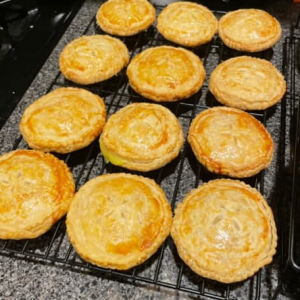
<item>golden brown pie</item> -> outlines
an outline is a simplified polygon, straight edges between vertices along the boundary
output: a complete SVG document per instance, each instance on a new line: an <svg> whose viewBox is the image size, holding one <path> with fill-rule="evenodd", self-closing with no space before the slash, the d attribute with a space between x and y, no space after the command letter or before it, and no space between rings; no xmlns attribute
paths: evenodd
<svg viewBox="0 0 300 300"><path fill-rule="evenodd" d="M30 239L38 237L50 229L56 221L66 214L75 192L75 184L71 173L65 163L51 154L47 154L40 151L30 150L16 150L0 156L0 239Z"/></svg>
<svg viewBox="0 0 300 300"><path fill-rule="evenodd" d="M126 66L129 61L129 53L125 44L119 39L106 35L92 35L90 36L83 36L76 39L67 44L60 55L59 62L59 66L62 73L67 79L76 83L84 85L92 84L106 80L112 77L121 71Z"/></svg>
<svg viewBox="0 0 300 300"><path fill-rule="evenodd" d="M202 111L192 122L188 134L188 140L197 159L202 164L210 171L214 173L236 177L249 177L254 175L269 166L273 158L274 146L272 138L264 125L251 115L239 109L227 107L215 107Z"/></svg>
<svg viewBox="0 0 300 300"><path fill-rule="evenodd" d="M89 181L81 187L75 196L67 215L67 231L70 241L79 255L85 260L100 267L124 270L131 268L142 263L155 253L169 234L172 220L172 214L170 205L162 189L153 180L140 176L122 173L101 175Z"/></svg>
<svg viewBox="0 0 300 300"><path fill-rule="evenodd" d="M147 49L137 55L132 59L127 68L127 75L131 86L136 92L144 97L157 102L171 102L187 98L199 91L202 85L206 75L201 59L191 51L179 47L163 46L160 46Z"/></svg>
<svg viewBox="0 0 300 300"><path fill-rule="evenodd" d="M171 111L159 104L143 103L135 103L126 106L110 117L104 127L100 139L100 145L101 151L104 157L113 164L132 170L144 171L144 172L160 168L165 165L178 156L183 144L184 140L183 132L179 121Z"/></svg>
<svg viewBox="0 0 300 300"><path fill-rule="evenodd" d="M31 148L47 152L68 153L82 148L88 145L98 137L103 127L106 120L106 108L102 98L95 94L83 89L67 87L68 88L59 88L47 94L31 104L25 111L20 122L20 130L25 140Z"/></svg>
<svg viewBox="0 0 300 300"><path fill-rule="evenodd" d="M145 0L108 0L102 4L98 10L96 17L97 23L103 31L113 35L124 36L130 36L138 33L147 29L155 22L156 16L155 8L153 6L149 1Z"/></svg>
<svg viewBox="0 0 300 300"><path fill-rule="evenodd" d="M219 21L219 35L224 44L233 49L248 52L256 52L268 49L276 44L281 37L282 31L280 23L275 18L265 11L257 9L241 9L226 13Z"/></svg>
<svg viewBox="0 0 300 300"><path fill-rule="evenodd" d="M218 30L218 20L210 10L204 6L196 3L179 1L170 4L164 8L158 17L157 24L157 28L164 38L178 44L189 47L195 47L206 43L210 41Z"/></svg>
<svg viewBox="0 0 300 300"><path fill-rule="evenodd" d="M211 74L209 82L209 89L219 102L225 105L246 110L262 110L274 105L281 100L286 90L286 83L282 74L277 70L273 64L266 60L247 56L241 56L226 60L217 66L216 68Z"/></svg>
<svg viewBox="0 0 300 300"><path fill-rule="evenodd" d="M261 268L271 262L277 246L277 233L272 211L268 204L261 194L255 189L238 180L220 179L206 183L191 191L176 208L171 230L171 234L181 258L193 271L202 276L225 283L241 281L251 276Z"/></svg>

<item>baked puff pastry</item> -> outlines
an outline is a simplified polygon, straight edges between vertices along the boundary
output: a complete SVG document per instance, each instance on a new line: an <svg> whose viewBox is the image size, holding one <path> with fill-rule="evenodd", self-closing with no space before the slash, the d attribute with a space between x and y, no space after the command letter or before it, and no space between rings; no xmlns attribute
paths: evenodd
<svg viewBox="0 0 300 300"><path fill-rule="evenodd" d="M20 122L20 131L26 141L31 148L47 152L68 153L82 148L87 146L99 136L106 120L106 108L102 98L95 94L83 89L67 87L68 88L59 88L47 94L31 104L25 111Z"/></svg>
<svg viewBox="0 0 300 300"><path fill-rule="evenodd" d="M238 180L221 179L208 182L191 191L176 208L171 230L171 234L181 258L193 271L202 276L225 283L231 283L241 281L251 276L264 266L271 262L276 251L277 241L277 232L272 211L263 196L255 189Z"/></svg>
<svg viewBox="0 0 300 300"><path fill-rule="evenodd" d="M32 239L38 237L48 231L53 225L58 220L65 215L73 198L75 191L75 184L71 173L65 163L51 154L47 154L40 151L30 150L16 150L0 156L0 238L17 240L24 239Z"/></svg>
<svg viewBox="0 0 300 300"><path fill-rule="evenodd" d="M282 99L286 91L286 83L283 76L269 61L262 59L246 56L241 56L226 60L217 66L216 68L211 74L209 82L209 89L218 101L225 105L238 108L245 110L262 110L274 105Z"/></svg>
<svg viewBox="0 0 300 300"><path fill-rule="evenodd" d="M158 104L142 103L134 103L126 106L110 117L104 127L100 139L100 145L101 151L106 160L114 164L130 170L142 171L144 172L157 169L165 165L178 156L184 141L184 137L179 120L176 117L170 110Z"/></svg>
<svg viewBox="0 0 300 300"><path fill-rule="evenodd" d="M186 49L168 46L160 46L147 49L137 55L132 59L127 68L127 75L131 86L136 92L144 97L157 102L172 102L187 98L199 91L202 86L206 73L200 58L192 52Z"/></svg>
<svg viewBox="0 0 300 300"><path fill-rule="evenodd" d="M123 270L131 268L144 262L155 253L169 234L172 220L172 214L170 205L162 189L152 179L130 174L116 173L99 176L89 181L78 190L67 215L67 231L70 241L79 255L85 260L100 267Z"/></svg>
<svg viewBox="0 0 300 300"><path fill-rule="evenodd" d="M102 4L98 10L96 17L96 21L100 28L104 31L110 34L120 36L131 36L136 34L147 29L155 22L156 16L155 8L153 6L149 1L145 0L108 0Z"/></svg>
<svg viewBox="0 0 300 300"><path fill-rule="evenodd" d="M224 44L233 49L248 52L256 52L266 50L276 44L281 37L282 33L281 25L275 18L265 11L257 9L239 9L241 10L232 11L225 14L219 21L219 35Z"/></svg>
<svg viewBox="0 0 300 300"><path fill-rule="evenodd" d="M62 73L67 79L78 84L87 85L92 84L106 80L112 77L121 71L129 62L129 53L125 44L119 39L106 35L92 35L90 36L82 36L72 41L67 45L66 45L61 54L59 60L59 66Z"/></svg>
<svg viewBox="0 0 300 300"><path fill-rule="evenodd" d="M236 177L249 177L255 175L270 165L273 157L274 149L274 144L272 138L266 128L253 116L239 109L227 107L215 107L202 111L192 122L188 134L188 140L195 155L199 162L205 166L208 170L214 173Z"/></svg>
<svg viewBox="0 0 300 300"><path fill-rule="evenodd" d="M195 47L206 43L210 41L218 30L218 20L210 10L204 6L193 2L180 2L182 1L172 3L165 7L159 15L157 22L157 28L164 38L178 44L189 47Z"/></svg>

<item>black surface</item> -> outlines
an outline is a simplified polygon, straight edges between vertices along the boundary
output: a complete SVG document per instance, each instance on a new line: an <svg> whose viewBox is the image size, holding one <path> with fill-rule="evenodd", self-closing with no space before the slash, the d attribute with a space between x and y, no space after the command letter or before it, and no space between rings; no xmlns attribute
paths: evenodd
<svg viewBox="0 0 300 300"><path fill-rule="evenodd" d="M201 3L210 8L211 9L223 10L225 11L243 8L258 8L264 5L268 0L201 0Z"/></svg>
<svg viewBox="0 0 300 300"><path fill-rule="evenodd" d="M6 44L2 34L2 41L0 38L0 50L2 50L0 57L0 128L1 128L27 89L45 61L48 57L62 35L84 1L85 0L66 0L62 1L44 0L36 0L37 5L37 9L32 9L26 18L17 17L12 21L13 16L6 16L8 20L6 26L12 43L11 47ZM4 14L9 8L0 2L0 13ZM22 6L27 1L22 1L14 1L14 6L20 2ZM1 24L2 28L6 25Z"/></svg>

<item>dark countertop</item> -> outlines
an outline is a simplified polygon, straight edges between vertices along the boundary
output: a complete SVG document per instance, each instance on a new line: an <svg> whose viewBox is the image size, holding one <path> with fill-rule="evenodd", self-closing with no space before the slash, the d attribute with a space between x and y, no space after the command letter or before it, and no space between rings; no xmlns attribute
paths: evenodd
<svg viewBox="0 0 300 300"><path fill-rule="evenodd" d="M102 276L82 272L74 271L62 264L58 265L21 259L4 256L0 256L0 300L61 299L71 300L88 299L101 299L105 300L126 299L191 299L195 297L186 293L138 282L134 285ZM13 147L15 137L19 136L18 125L21 116L25 108L36 99L44 95L59 72L58 65L58 57L63 47L74 38L81 36L98 9L100 2L95 0L87 0L48 59L13 113L0 132L0 154L10 151ZM283 26L283 37L273 50L272 62L280 69L282 65L282 47L284 38L290 34L290 26L295 24L300 9L300 5L292 5L291 1L279 0L275 1L268 1L261 7L277 17ZM280 279L279 264L281 258L277 257L271 266L262 270L262 282L261 299L270 299L278 285ZM275 141L279 140L278 126L280 111L279 106L268 120L267 124ZM268 200L271 196L272 187L275 183L273 179L277 171L277 167L274 163L267 171L265 186L265 195ZM239 292L235 296L239 299L249 299L245 294L250 292L238 288ZM163 276L167 278L172 277L172 266L168 265ZM154 3L165 4L159 0L155 0ZM281 294L276 299L286 299ZM168 195L167 180L164 184ZM200 299L210 299L204 297Z"/></svg>

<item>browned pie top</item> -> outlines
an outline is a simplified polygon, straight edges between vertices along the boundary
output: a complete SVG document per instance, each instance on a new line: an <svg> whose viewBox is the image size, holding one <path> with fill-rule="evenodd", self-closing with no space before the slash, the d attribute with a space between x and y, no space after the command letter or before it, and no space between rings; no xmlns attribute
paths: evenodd
<svg viewBox="0 0 300 300"><path fill-rule="evenodd" d="M184 141L184 137L179 120L176 117L170 110L161 105L152 103L134 103L124 107L110 117L104 127L100 139L100 143L101 151L105 158L112 163L128 169L142 171L150 171L162 167L178 156Z"/></svg>
<svg viewBox="0 0 300 300"><path fill-rule="evenodd" d="M194 47L209 42L217 31L218 29L218 20L210 10L204 6L196 3L179 1L170 4L164 8L158 17L157 26L158 31L168 40L169 40L184 46Z"/></svg>
<svg viewBox="0 0 300 300"><path fill-rule="evenodd" d="M191 191L176 208L171 230L171 234L174 240L179 254L188 266L199 275L225 283L230 283L243 280L251 276L265 265L271 262L277 246L277 233L272 211L263 196L255 189L238 180L221 179L208 182Z"/></svg>
<svg viewBox="0 0 300 300"><path fill-rule="evenodd" d="M66 214L75 192L75 184L71 173L65 163L51 154L46 154L40 151L32 150L16 150L0 156L0 239L22 239L35 238L41 235L51 228L56 221Z"/></svg>
<svg viewBox="0 0 300 300"><path fill-rule="evenodd" d="M92 84L106 80L117 74L119 72L126 66L129 61L129 53L125 44L119 39L106 35L93 35L89 36L83 36L76 39L67 44L60 55L59 66L62 73L67 79L76 83L84 85Z"/></svg>
<svg viewBox="0 0 300 300"><path fill-rule="evenodd" d="M211 74L209 84L209 88L218 101L226 105L246 110L263 110L275 104L281 100L286 90L286 83L283 76L272 63L266 60L248 56L239 56L227 60L218 65Z"/></svg>
<svg viewBox="0 0 300 300"><path fill-rule="evenodd" d="M122 270L130 268L142 263L152 255L160 246L169 234L172 220L171 207L162 189L151 179L140 176L122 173L101 175L89 181L79 189L75 196L67 216L67 230L69 238L79 255L84 259L94 264L102 267Z"/></svg>
<svg viewBox="0 0 300 300"><path fill-rule="evenodd" d="M272 138L262 123L250 114L239 109L227 107L214 107L203 111L193 120L188 132L188 140L197 158L206 168L212 172L233 177L247 177L255 175L270 164L273 157L274 145Z"/></svg>
<svg viewBox="0 0 300 300"><path fill-rule="evenodd" d="M155 22L156 14L155 9L149 1L145 0L110 0L104 2L100 7L97 13L96 18L97 23L102 30L110 34L121 36L130 36L138 33L147 29L151 25Z"/></svg>
<svg viewBox="0 0 300 300"><path fill-rule="evenodd" d="M241 10L232 11L225 14L219 21L219 35L221 39L228 47L242 51L253 52L261 51L271 47L280 39L282 32L281 26L278 20L265 11L257 9L239 9Z"/></svg>
<svg viewBox="0 0 300 300"><path fill-rule="evenodd" d="M25 140L31 148L47 152L68 153L82 148L87 146L98 137L103 127L106 120L106 108L104 102L101 97L84 89L68 87L63 88L59 88L43 96L34 102L25 110L20 123L20 130Z"/></svg>
<svg viewBox="0 0 300 300"><path fill-rule="evenodd" d="M158 102L169 102L187 98L197 92L202 86L206 74L201 59L191 51L182 48L169 46L159 46L147 49L135 56L128 65L127 74L131 87L138 93L145 97Z"/></svg>

